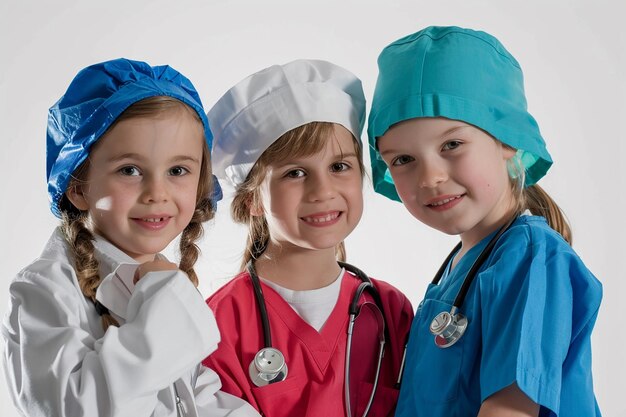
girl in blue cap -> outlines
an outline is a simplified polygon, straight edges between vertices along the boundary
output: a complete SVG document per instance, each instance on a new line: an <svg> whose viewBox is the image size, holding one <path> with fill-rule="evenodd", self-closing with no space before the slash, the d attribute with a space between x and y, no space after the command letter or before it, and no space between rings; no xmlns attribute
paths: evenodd
<svg viewBox="0 0 626 417"><path fill-rule="evenodd" d="M536 123L527 110L521 67L499 41L486 33L453 27L430 27L392 43L382 51L378 61L380 69L368 127L374 183L377 192L402 203L416 219L447 234L458 234L461 240L437 273L416 313L411 332L397 416L599 416L591 375L591 334L600 305L602 286L571 248L571 232L557 204L535 183L545 174L552 162Z"/></svg>
<svg viewBox="0 0 626 417"><path fill-rule="evenodd" d="M203 416L258 415L245 401L219 391L220 381L214 372L197 364L216 347L220 339L215 319L196 288L197 280L193 267L200 252L194 243L202 233L202 223L212 218L220 187L212 178L209 150L213 139L198 94L189 80L169 66L152 67L142 62L119 59L87 67L75 77L64 96L50 109L47 136L48 187L52 210L62 224L53 234L41 256L17 275L10 286L9 311L1 326L5 350L3 364L13 400L24 416ZM180 234L181 263L178 267L158 253Z"/></svg>

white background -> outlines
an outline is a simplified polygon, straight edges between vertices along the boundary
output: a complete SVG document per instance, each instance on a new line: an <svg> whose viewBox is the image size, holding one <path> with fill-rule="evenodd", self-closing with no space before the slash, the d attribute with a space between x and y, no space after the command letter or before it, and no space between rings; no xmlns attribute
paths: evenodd
<svg viewBox="0 0 626 417"><path fill-rule="evenodd" d="M593 368L597 398L605 416L626 416L624 397L626 378L624 307L626 280L618 262L624 254L626 180L624 159L626 138L626 36L622 29L626 20L626 7L622 1L470 0L429 2L421 1L318 0L314 2L282 1L139 1L1 0L0 11L0 314L6 310L10 278L38 255L57 222L48 209L45 179L45 136L47 109L61 96L77 71L90 64L121 56L141 60L154 65L167 63L187 75L196 85L207 109L237 81L267 66L300 58L326 59L350 69L361 78L370 102L377 74L376 59L381 49L396 39L430 25L455 25L485 30L497 36L520 62L524 70L529 107L538 121L556 164L541 183L560 204L573 224L575 249L604 285L604 298L593 337ZM365 184L366 208L362 222L347 241L349 260L372 275L393 282L417 305L429 280L456 240L419 224L401 206L373 193L370 184ZM207 236L201 245L204 255L199 265L202 292L207 296L237 269L246 231L230 222L225 200L216 221L207 226ZM8 396L4 378L0 378L0 416L18 416Z"/></svg>

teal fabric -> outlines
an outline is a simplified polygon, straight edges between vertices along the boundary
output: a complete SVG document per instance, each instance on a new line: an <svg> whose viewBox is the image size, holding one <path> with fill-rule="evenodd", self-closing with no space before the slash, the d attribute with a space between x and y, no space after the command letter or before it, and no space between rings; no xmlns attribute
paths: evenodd
<svg viewBox="0 0 626 417"><path fill-rule="evenodd" d="M374 187L376 191L394 200L399 200L391 177L384 162L377 151L376 140L395 124L408 119L427 117L443 117L462 121L477 126L505 144L524 152L521 158L526 171L525 186L535 184L548 171L552 161L535 120L528 112L524 89L522 71L517 61L496 38L484 32L454 27L429 27L392 43L382 51L378 59L379 73L369 118L368 131Z"/></svg>
<svg viewBox="0 0 626 417"><path fill-rule="evenodd" d="M557 232L550 228L543 217L521 215L502 236L478 272L459 311L467 317L469 324L463 337L451 347L442 349L435 345L429 326L433 318L442 311L449 311L468 271L493 235L488 236L469 250L439 284L430 284L412 322L401 389L395 417L454 417L477 416L483 400L514 382L531 400L540 405L539 417L601 417L593 388L592 369L591 336L602 298L602 286L572 249Z"/></svg>

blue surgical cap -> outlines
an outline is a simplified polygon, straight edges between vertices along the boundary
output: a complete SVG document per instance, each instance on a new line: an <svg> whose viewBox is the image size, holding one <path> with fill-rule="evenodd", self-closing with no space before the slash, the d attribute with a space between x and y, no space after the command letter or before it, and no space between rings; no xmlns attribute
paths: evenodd
<svg viewBox="0 0 626 417"><path fill-rule="evenodd" d="M462 121L480 128L502 142L518 150L525 173L525 186L532 185L544 175L553 163L535 120L528 112L524 90L522 69L516 60L497 39L487 33L454 27L430 27L395 41L383 50L378 59L379 73L369 118L368 131L374 188L378 192L392 199L399 201L393 181L384 162L377 150L376 142L392 125L412 118L441 117Z"/></svg>
<svg viewBox="0 0 626 417"><path fill-rule="evenodd" d="M141 100L156 96L168 96L181 101L196 111L204 127L204 133L209 149L212 149L212 134L199 95L189 79L169 66L151 66L144 62L130 60L121 58L104 62L90 66L80 71L72 81L66 92L49 111L47 129L47 169L48 191L52 212L58 217L62 217L59 205L75 169L87 158L90 148L128 107ZM219 200L221 193L218 182L214 180L214 201Z"/></svg>

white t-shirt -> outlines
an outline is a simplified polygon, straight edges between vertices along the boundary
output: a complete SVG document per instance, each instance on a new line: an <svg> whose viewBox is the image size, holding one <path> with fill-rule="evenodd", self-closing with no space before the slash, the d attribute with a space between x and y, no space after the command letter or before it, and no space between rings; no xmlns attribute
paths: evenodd
<svg viewBox="0 0 626 417"><path fill-rule="evenodd" d="M342 268L337 278L328 286L312 290L294 290L288 289L262 278L263 282L277 292L294 310L297 314L313 328L320 332L335 306L341 289L341 280L346 270Z"/></svg>

